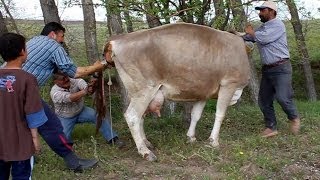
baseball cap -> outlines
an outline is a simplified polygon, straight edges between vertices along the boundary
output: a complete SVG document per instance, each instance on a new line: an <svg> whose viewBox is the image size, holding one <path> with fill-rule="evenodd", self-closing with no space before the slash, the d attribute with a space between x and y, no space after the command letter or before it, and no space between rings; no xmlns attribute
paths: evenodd
<svg viewBox="0 0 320 180"><path fill-rule="evenodd" d="M255 7L256 10L259 10L267 8L274 9L272 10L277 11L277 7L275 2L271 1L266 1L260 6Z"/></svg>

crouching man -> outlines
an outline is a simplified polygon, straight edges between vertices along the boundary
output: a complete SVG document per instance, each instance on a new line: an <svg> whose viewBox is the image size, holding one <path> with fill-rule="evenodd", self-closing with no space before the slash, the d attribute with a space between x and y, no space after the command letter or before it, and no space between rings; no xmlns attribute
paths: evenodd
<svg viewBox="0 0 320 180"><path fill-rule="evenodd" d="M96 123L97 119L97 114L95 110L91 108L84 105L84 98L86 95L90 95L94 92L93 85L88 86L88 84L82 79L76 79L70 78L62 72L58 72L53 75L53 79L55 84L52 88L50 94L52 100L54 104L55 111L59 118L63 127L63 130L67 138L72 142L71 135L74 128L75 124L88 122L91 123ZM118 134L114 131L112 131L110 126L109 119L106 117L102 122L100 130L103 136L106 140L108 144L115 144L119 148L121 148L126 144L118 138Z"/></svg>

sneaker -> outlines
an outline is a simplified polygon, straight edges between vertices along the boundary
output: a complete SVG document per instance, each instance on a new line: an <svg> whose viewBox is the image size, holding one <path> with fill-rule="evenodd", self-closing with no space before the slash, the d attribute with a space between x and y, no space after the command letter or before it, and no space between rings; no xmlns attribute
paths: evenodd
<svg viewBox="0 0 320 180"><path fill-rule="evenodd" d="M124 147L125 146L125 142L121 141L118 137L115 137L109 141L108 144L113 145L119 148L120 149Z"/></svg>
<svg viewBox="0 0 320 180"><path fill-rule="evenodd" d="M301 119L297 118L290 121L290 130L293 134L297 135L299 133L300 129L300 120Z"/></svg>
<svg viewBox="0 0 320 180"><path fill-rule="evenodd" d="M261 137L266 138L274 136L278 134L278 131L277 130L273 130L269 128L267 128L261 133Z"/></svg>

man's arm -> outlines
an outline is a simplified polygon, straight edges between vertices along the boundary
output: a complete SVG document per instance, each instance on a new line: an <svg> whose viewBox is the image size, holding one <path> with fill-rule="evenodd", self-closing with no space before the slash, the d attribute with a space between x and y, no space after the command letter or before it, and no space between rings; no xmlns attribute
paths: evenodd
<svg viewBox="0 0 320 180"><path fill-rule="evenodd" d="M40 141L37 128L33 128L29 129L31 130L33 145L34 143L35 153L38 154L39 154L41 149Z"/></svg>
<svg viewBox="0 0 320 180"><path fill-rule="evenodd" d="M81 90L75 93L71 93L69 99L70 97L70 101L73 102L79 101L80 99L86 95L87 95L87 88L82 90Z"/></svg>
<svg viewBox="0 0 320 180"><path fill-rule="evenodd" d="M96 61L93 65L89 66L81 67L77 67L75 77L73 78L81 78L89 75L95 73L93 72L98 72L104 70L106 67L106 65L101 63L101 61Z"/></svg>

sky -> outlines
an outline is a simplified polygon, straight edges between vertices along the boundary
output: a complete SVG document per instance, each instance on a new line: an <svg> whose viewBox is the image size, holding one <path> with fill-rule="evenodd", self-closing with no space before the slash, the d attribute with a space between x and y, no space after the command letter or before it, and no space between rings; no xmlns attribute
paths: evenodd
<svg viewBox="0 0 320 180"><path fill-rule="evenodd" d="M39 0L12 0L15 4L15 9L12 13L14 17L14 18L23 19L43 19L40 5ZM64 0L55 0L59 9L59 14L61 18L61 20L83 20L83 15L81 7L78 6L74 7L64 8L63 1ZM318 8L320 8L320 0L295 0L295 3L296 1L298 7L304 7L309 11L311 12L311 16L313 17L320 18L320 13L318 12ZM100 7L95 9L96 20L99 21L106 21L106 17L105 16L106 12L104 8ZM254 11L253 11L249 14L252 14L253 19L258 17L255 14L258 12ZM94 3L98 3L101 1L99 0L93 0ZM284 10L283 13L285 15L287 14Z"/></svg>

